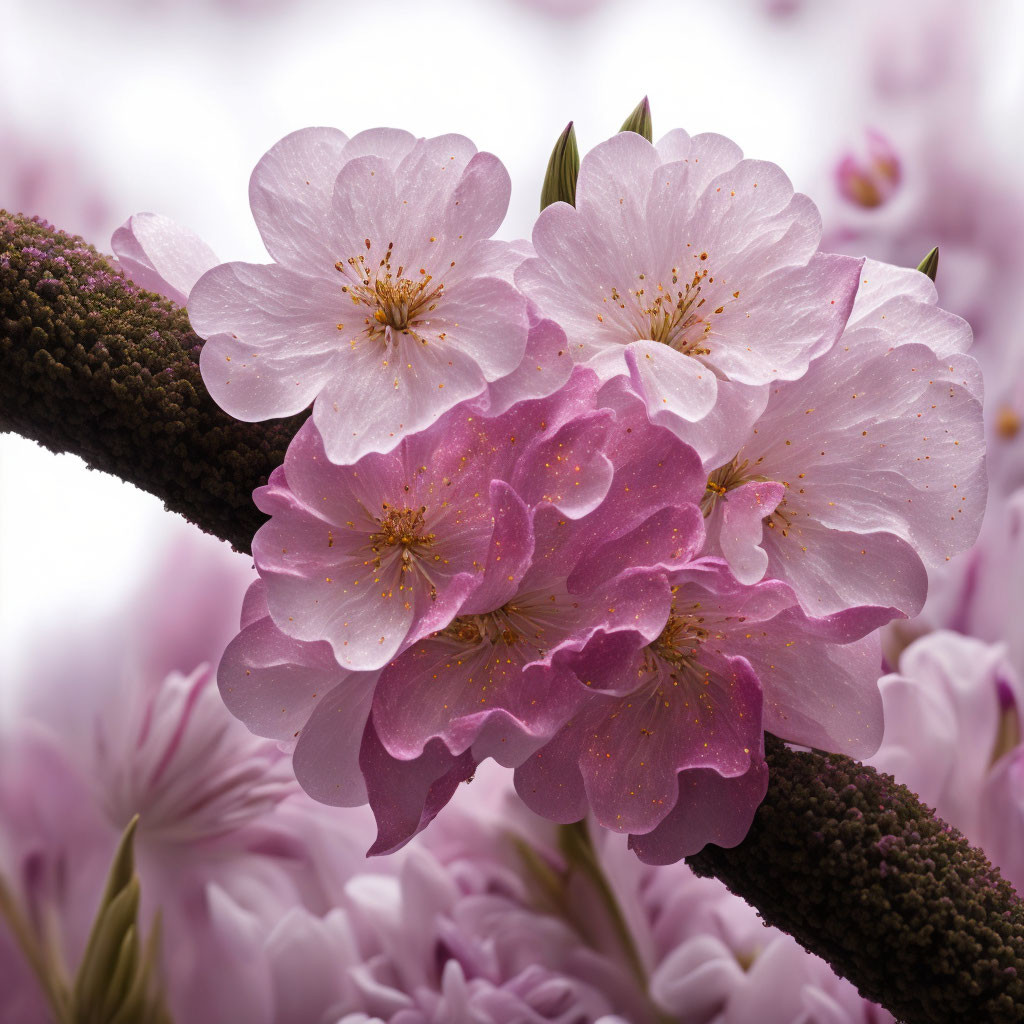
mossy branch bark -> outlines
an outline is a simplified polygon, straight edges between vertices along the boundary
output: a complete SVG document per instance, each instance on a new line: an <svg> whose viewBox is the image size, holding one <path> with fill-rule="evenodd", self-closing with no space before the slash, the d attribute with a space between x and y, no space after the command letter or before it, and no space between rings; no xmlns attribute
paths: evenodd
<svg viewBox="0 0 1024 1024"><path fill-rule="evenodd" d="M168 508L245 552L264 518L252 502L251 494L280 462L303 417L258 424L241 423L219 410L202 385L198 362L202 340L192 332L186 312L171 301L138 288L89 245L35 220L0 211L0 430L18 432L54 451L78 454L89 466L114 474L161 498Z"/></svg>
<svg viewBox="0 0 1024 1024"><path fill-rule="evenodd" d="M954 1021L1002 1023L1024 1021L1024 904L983 854L891 777L845 756L793 751L773 737L768 737L769 791L744 842L732 850L709 846L687 861L699 875L717 877L759 911L766 921L788 932L857 985L863 995L885 1006L905 1024L947 1024Z"/></svg>
<svg viewBox="0 0 1024 1024"><path fill-rule="evenodd" d="M746 841L731 851L710 846L689 861L697 873L717 876L773 924L787 931L908 1024L1024 1021L1024 905L983 855L900 784L846 757L794 752L771 738L767 748L772 782ZM190 330L185 312L167 300L138 289L90 246L33 220L0 212L0 429L16 431L54 450L77 453L91 465L137 484L204 529L246 551L262 519L250 496L280 461L302 417L269 424L243 425L220 411L205 392L197 366L201 340Z"/></svg>

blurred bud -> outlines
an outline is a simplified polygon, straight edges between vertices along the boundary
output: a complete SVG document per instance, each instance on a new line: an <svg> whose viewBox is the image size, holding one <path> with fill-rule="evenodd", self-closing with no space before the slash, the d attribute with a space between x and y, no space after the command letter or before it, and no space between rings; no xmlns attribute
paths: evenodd
<svg viewBox="0 0 1024 1024"><path fill-rule="evenodd" d="M902 178L902 170L899 157L889 141L877 131L868 130L866 153L858 155L849 152L841 158L836 170L837 185L841 195L850 202L864 208L876 208L887 202L896 194Z"/></svg>
<svg viewBox="0 0 1024 1024"><path fill-rule="evenodd" d="M629 115L622 125L619 132L631 131L640 135L648 141L653 143L653 132L651 112L648 97L645 96Z"/></svg>
<svg viewBox="0 0 1024 1024"><path fill-rule="evenodd" d="M574 205L577 179L579 170L580 160L573 122L569 123L557 140L550 157L541 192L541 210L556 202L561 201Z"/></svg>
<svg viewBox="0 0 1024 1024"><path fill-rule="evenodd" d="M936 246L931 249L918 266L917 269L928 276L933 282L936 280L939 260L939 248Z"/></svg>
<svg viewBox="0 0 1024 1024"><path fill-rule="evenodd" d="M157 980L159 952L159 921L155 922L146 943L141 940L138 920L140 884L134 868L133 843L138 820L136 815L125 829L115 854L97 914L72 990L72 1018L76 1024L171 1024Z"/></svg>

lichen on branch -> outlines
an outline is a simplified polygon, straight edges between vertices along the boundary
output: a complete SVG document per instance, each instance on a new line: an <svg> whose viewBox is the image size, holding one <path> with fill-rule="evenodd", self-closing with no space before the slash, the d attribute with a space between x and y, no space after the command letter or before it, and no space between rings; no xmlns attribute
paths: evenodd
<svg viewBox="0 0 1024 1024"><path fill-rule="evenodd" d="M0 429L25 435L53 451L79 454L91 467L112 473L160 497L168 508L246 552L263 517L252 502L251 493L280 461L303 416L256 425L239 422L218 409L202 384L198 362L202 341L190 328L187 313L168 299L140 289L83 239L65 234L40 221L0 211Z"/></svg>
<svg viewBox="0 0 1024 1024"><path fill-rule="evenodd" d="M699 875L718 878L758 910L767 922L788 932L858 986L862 995L885 1006L906 1024L946 1024L952 1020L997 1023L1024 1021L1024 905L984 854L888 775L841 755L793 751L773 737L766 737L771 784L745 841L732 850L709 846L687 861Z"/></svg>

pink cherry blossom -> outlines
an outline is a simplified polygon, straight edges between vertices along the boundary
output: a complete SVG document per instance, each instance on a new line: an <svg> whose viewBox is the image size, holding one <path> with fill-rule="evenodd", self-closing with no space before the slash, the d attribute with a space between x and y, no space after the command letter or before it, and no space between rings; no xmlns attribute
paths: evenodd
<svg viewBox="0 0 1024 1024"><path fill-rule="evenodd" d="M910 616L921 610L927 589L926 567L941 566L972 543L980 527L986 495L980 373L975 361L963 353L972 338L967 323L935 306L935 288L923 273L868 261L847 329L832 349L815 360L801 380L773 385L768 403L735 456L710 474L704 505L712 548L720 550L741 582L753 583L767 575L790 582L809 614L827 615L847 606L878 605Z"/></svg>
<svg viewBox="0 0 1024 1024"><path fill-rule="evenodd" d="M253 543L254 560L265 584L270 613L280 629L299 640L328 640L340 665L357 671L381 668L407 644L448 625L472 593L487 585L488 573L514 569L529 560L528 510L540 502L552 502L565 516L582 516L603 499L613 470L602 450L614 414L595 408L597 377L581 367L567 386L548 398L519 403L498 417L481 416L474 408L459 407L443 415L431 428L405 439L390 454L369 453L352 466L338 467L328 460L318 429L308 420L291 443L284 464L255 495L258 506L273 518L258 531Z"/></svg>
<svg viewBox="0 0 1024 1024"><path fill-rule="evenodd" d="M211 270L195 285L188 307L194 329L207 340L200 359L204 381L213 398L230 414L248 422L294 414L313 404L313 416L330 461L348 465L369 452L391 452L404 436L426 428L459 402L475 397L520 366L526 349L528 328L526 303L509 281L520 256L516 247L489 239L505 216L511 187L506 170L493 155L477 152L469 139L456 135L417 140L406 132L381 128L349 138L333 128L308 128L284 137L259 162L250 181L251 210L274 264L225 263Z"/></svg>
<svg viewBox="0 0 1024 1024"><path fill-rule="evenodd" d="M697 505L705 480L697 455L667 430L651 425L643 405L621 378L600 388L592 371L578 367L566 387L549 398L519 404L493 420L460 406L429 431L408 439L392 455L370 455L355 467L336 467L317 454L315 429L304 426L284 468L263 507L275 515L253 546L265 582L249 593L240 635L229 647L219 669L220 689L231 710L256 731L294 744L295 773L310 794L329 803L354 804L369 798L380 827L373 853L395 848L424 826L486 756L512 767L553 734L587 694L567 662L589 647L608 652L608 669L654 638L664 623L670 599L667 583L645 566L687 564L703 543L702 517ZM436 593L409 591L406 613L380 671L344 672L347 648L328 631L304 630L298 608L274 608L276 573L295 575L289 589L316 614L331 596L327 579L341 578L341 570L324 562L336 555L359 568L375 558L365 537L347 554L343 533L356 517L346 503L358 499L366 510L407 502L423 514L424 552L413 552L436 585ZM575 572L601 544L614 549L596 582L571 583ZM387 602L364 620L374 645L379 647ZM377 670L383 660L372 655L362 667ZM278 536L268 534L280 517L286 525ZM344 616L362 615L364 609L353 603ZM402 585L400 564L392 588Z"/></svg>
<svg viewBox="0 0 1024 1024"><path fill-rule="evenodd" d="M811 359L828 349L843 329L855 295L859 268L858 261L815 253L822 230L817 210L807 197L795 193L787 177L772 163L743 159L740 149L724 137L673 131L654 146L635 133L622 133L595 148L581 161L575 208L558 202L541 213L532 236L537 255L516 272L516 282L541 311L565 328L573 357L610 376L632 368L653 420L686 433L703 458L714 462L761 410L764 384L802 377Z"/></svg>
<svg viewBox="0 0 1024 1024"><path fill-rule="evenodd" d="M847 201L868 209L882 206L897 192L902 178L902 169L898 153L883 134L875 130L870 130L866 133L864 153L848 153L842 157L836 169L836 183L840 192Z"/></svg>
<svg viewBox="0 0 1024 1024"><path fill-rule="evenodd" d="M647 645L635 647L627 670L609 671L608 646L581 653L573 662L574 673L595 692L556 737L516 770L516 789L532 809L559 822L576 821L590 808L602 827L632 834L631 843L642 859L664 864L700 849L708 842L731 847L743 839L768 784L763 758L763 729L795 742L862 755L875 751L881 736L881 704L876 684L879 650L876 636L864 636L878 624L877 612L864 608L813 621L800 612L791 588L774 580L748 587L738 583L720 561L705 558L670 574L672 607L647 636ZM609 553L598 547L580 573L589 581L599 579ZM829 678L827 692L814 681Z"/></svg>

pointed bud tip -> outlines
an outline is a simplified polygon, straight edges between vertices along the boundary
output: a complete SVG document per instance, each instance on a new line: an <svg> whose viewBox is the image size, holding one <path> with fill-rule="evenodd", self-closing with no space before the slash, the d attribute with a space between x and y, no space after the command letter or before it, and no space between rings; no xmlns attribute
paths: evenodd
<svg viewBox="0 0 1024 1024"><path fill-rule="evenodd" d="M649 142L653 142L653 128L650 104L648 97L644 96L622 124L619 132L631 131L642 136Z"/></svg>
<svg viewBox="0 0 1024 1024"><path fill-rule="evenodd" d="M939 259L939 247L935 245L928 253L916 268L927 276L934 282L936 281Z"/></svg>
<svg viewBox="0 0 1024 1024"><path fill-rule="evenodd" d="M540 206L541 210L554 203L561 201L574 205L575 199L576 182L580 164L580 160L573 120L571 120L556 141L549 160L542 187Z"/></svg>

